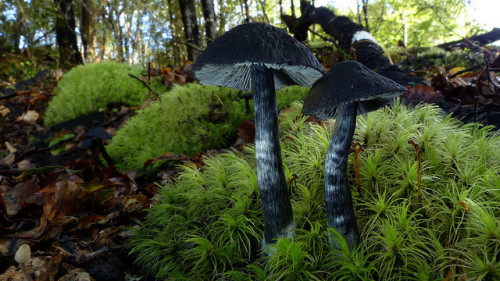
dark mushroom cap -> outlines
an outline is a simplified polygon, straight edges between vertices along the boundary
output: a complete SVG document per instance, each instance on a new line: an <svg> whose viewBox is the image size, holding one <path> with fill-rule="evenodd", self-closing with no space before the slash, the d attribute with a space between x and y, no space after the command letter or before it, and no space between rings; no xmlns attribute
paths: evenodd
<svg viewBox="0 0 500 281"><path fill-rule="evenodd" d="M299 84L305 86L310 86L323 75L323 68L313 54L302 44L283 30L264 23L250 23L237 26L213 41L201 54L195 63L193 71L196 78L201 84L229 87L245 91L252 90L252 84L250 70L252 64L263 64L268 68L274 70L274 83L277 90L289 85Z"/></svg>
<svg viewBox="0 0 500 281"><path fill-rule="evenodd" d="M96 137L102 140L111 139L112 137L111 135L104 130L105 129L101 127L97 127L88 131L85 135L86 138L92 137Z"/></svg>
<svg viewBox="0 0 500 281"><path fill-rule="evenodd" d="M303 113L307 115L311 115L321 119L333 118L335 115L336 107L343 104L351 102L358 101L357 113L360 114L376 110L390 103L393 98L405 93L407 89L403 86L375 72L361 64L355 61L345 61L335 64L326 75L317 81L311 88L304 101L303 108Z"/></svg>
<svg viewBox="0 0 500 281"><path fill-rule="evenodd" d="M84 141L82 143L82 147L85 148L92 147L96 145L100 142L102 143L105 140L110 139L113 137L111 135L104 130L105 129L101 127L97 127L88 131L85 135Z"/></svg>

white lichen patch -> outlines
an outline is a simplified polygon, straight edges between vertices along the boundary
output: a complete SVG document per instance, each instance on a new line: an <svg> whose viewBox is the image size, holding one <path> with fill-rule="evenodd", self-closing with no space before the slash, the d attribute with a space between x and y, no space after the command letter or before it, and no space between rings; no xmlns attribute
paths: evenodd
<svg viewBox="0 0 500 281"><path fill-rule="evenodd" d="M357 32L353 35L351 42L351 44L353 44L359 41L366 40L372 41L373 42L378 45L380 45L377 40L373 37L373 35L366 31L362 30Z"/></svg>

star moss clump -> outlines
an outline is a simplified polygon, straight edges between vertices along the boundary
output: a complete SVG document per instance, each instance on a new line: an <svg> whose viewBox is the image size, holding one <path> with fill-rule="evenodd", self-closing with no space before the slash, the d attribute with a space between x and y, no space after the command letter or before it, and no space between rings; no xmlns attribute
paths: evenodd
<svg viewBox="0 0 500 281"><path fill-rule="evenodd" d="M142 109L121 128L117 132L110 144L106 148L120 170L135 169L141 168L147 160L158 157L168 152L193 156L208 149L220 149L230 146L236 139L237 126L244 120L252 119L253 103L249 103L249 112L247 112L244 99L240 97L243 92L234 89L211 86L205 86L192 83L184 86L177 85L171 90L161 95L159 100ZM296 86L278 91L277 96L279 109L290 105L291 101L303 99L307 92L307 88Z"/></svg>
<svg viewBox="0 0 500 281"><path fill-rule="evenodd" d="M70 120L87 114L106 111L109 106L117 106L121 105L134 106L140 105L148 96L148 90L142 83L128 75L129 74L139 77L142 71L141 68L123 63L111 61L103 62L77 66L65 74L59 82L55 90L55 95L49 104L45 114L44 122L46 126L52 126L58 123ZM157 83L153 83L153 89L158 90L166 89Z"/></svg>
<svg viewBox="0 0 500 281"><path fill-rule="evenodd" d="M291 240L281 239L275 244L272 257L261 258L263 225L255 168L254 149L251 145L243 152L232 151L207 159L202 171L193 164L184 165L178 177L160 190L159 198L137 230L131 241L131 251L137 262L159 277L180 280L199 278L209 280L443 280L449 277L462 280L500 280L500 274L500 149L500 136L489 128L474 124L461 124L458 120L443 115L438 108L432 106L406 107L397 102L392 108L387 108L358 117L355 139L364 149L357 158L351 153L349 161L351 188L362 241L360 246L352 252L339 234L334 232L341 249L334 254L328 242L328 232L334 231L326 228L323 188L324 161L328 146L333 121L320 124L308 123L301 113L300 103L281 115L281 142L286 175L290 188L297 227L296 236Z"/></svg>

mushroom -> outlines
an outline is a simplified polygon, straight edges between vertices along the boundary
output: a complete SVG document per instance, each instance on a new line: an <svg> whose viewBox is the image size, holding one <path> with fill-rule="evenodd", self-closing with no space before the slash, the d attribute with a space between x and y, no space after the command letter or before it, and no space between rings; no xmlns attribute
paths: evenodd
<svg viewBox="0 0 500 281"><path fill-rule="evenodd" d="M352 202L352 199L347 180L347 160L355 128L357 114L361 114L378 109L390 103L393 98L405 93L406 88L390 79L376 73L358 62L352 61L345 61L334 65L327 74L313 85L305 98L303 106L303 114L311 115L321 119L336 118L334 128L325 161L325 177L324 181L325 191L325 200L328 226L336 230L343 235L351 249L359 243L359 234Z"/></svg>
<svg viewBox="0 0 500 281"><path fill-rule="evenodd" d="M26 268L25 263L29 262L31 258L31 254L30 247L28 244L22 244L18 249L16 253L15 254L15 259L20 265L21 270L25 279L25 280L29 281L33 281L33 280L28 272Z"/></svg>
<svg viewBox="0 0 500 281"><path fill-rule="evenodd" d="M97 162L99 166L102 166L102 162L100 161L99 152L102 156L106 161L108 166L116 164L114 162L107 152L104 146L103 141L109 139L111 139L111 135L105 131L103 127L97 127L90 130L85 134L84 139L82 143L82 148L90 148L93 158Z"/></svg>
<svg viewBox="0 0 500 281"><path fill-rule="evenodd" d="M289 85L299 84L305 86L310 86L323 75L323 69L314 55L303 45L283 30L264 23L249 23L237 26L212 42L201 54L195 63L193 71L196 79L201 84L229 87L245 91L253 90L254 102L256 137L255 142L258 184L262 205L265 228L264 233L264 246L271 243L279 237L292 237L295 227L289 193L282 163L278 132L278 112L275 91Z"/></svg>

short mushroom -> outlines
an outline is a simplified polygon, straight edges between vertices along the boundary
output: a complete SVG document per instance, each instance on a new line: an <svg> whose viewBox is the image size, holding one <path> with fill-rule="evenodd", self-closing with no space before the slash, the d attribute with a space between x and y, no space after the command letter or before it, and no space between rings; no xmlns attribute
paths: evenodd
<svg viewBox="0 0 500 281"><path fill-rule="evenodd" d="M289 85L299 84L305 86L310 86L318 79L323 76L323 69L313 54L303 45L283 30L263 23L249 23L237 26L215 40L202 52L194 66L194 74L199 83L203 84L229 87L245 91L252 90L254 95L254 103L256 134L255 142L258 182L262 202L265 227L264 234L264 245L272 243L276 238L293 236L295 226L288 189L281 157L281 152L278 133L278 112L275 91Z"/></svg>
<svg viewBox="0 0 500 281"><path fill-rule="evenodd" d="M26 281L32 281L32 279L30 275L27 270L25 263L29 262L31 258L31 254L30 247L28 244L22 244L18 249L16 253L15 254L15 259L20 265L21 270Z"/></svg>
<svg viewBox="0 0 500 281"><path fill-rule="evenodd" d="M359 243L359 233L357 228L355 215L352 203L352 199L347 180L347 160L355 128L357 114L361 114L378 109L388 104L396 97L405 93L406 88L390 79L380 75L361 64L354 61L345 61L334 65L327 74L313 85L304 100L303 113L322 119L336 118L335 124L325 162L325 177L324 181L325 191L325 198L328 226L336 230L344 236L351 249Z"/></svg>
<svg viewBox="0 0 500 281"><path fill-rule="evenodd" d="M114 165L114 162L107 152L104 146L103 141L109 139L111 139L111 135L105 131L103 127L97 127L90 130L85 134L84 139L82 143L82 148L90 148L92 155L94 159L98 164L98 165L102 166L99 155L99 152L106 161L108 165Z"/></svg>

